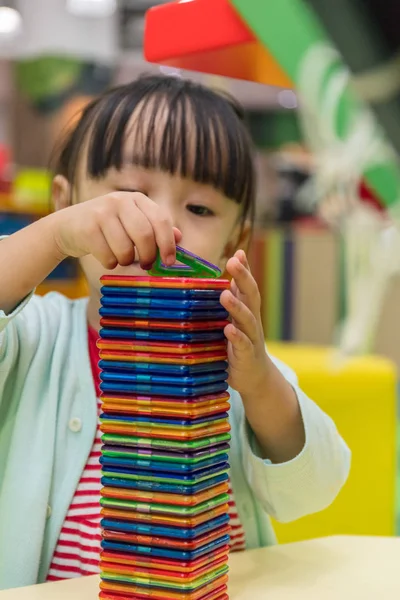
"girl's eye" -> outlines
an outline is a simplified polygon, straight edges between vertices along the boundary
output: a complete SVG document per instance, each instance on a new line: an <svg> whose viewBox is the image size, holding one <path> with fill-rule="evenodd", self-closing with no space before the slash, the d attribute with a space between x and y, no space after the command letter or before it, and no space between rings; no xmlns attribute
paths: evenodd
<svg viewBox="0 0 400 600"><path fill-rule="evenodd" d="M206 217L210 216L214 216L215 213L213 211L206 207L201 205L188 205L187 208L189 211L198 216Z"/></svg>

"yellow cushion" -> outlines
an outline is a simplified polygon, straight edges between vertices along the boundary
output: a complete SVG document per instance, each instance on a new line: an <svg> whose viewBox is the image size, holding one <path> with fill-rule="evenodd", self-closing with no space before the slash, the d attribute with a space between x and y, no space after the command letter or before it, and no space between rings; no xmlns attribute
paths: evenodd
<svg viewBox="0 0 400 600"><path fill-rule="evenodd" d="M352 452L352 466L349 479L340 495L331 507L321 513L304 518L292 524L274 524L279 541L283 543L323 536L341 534L394 535L395 531L396 430L396 370L394 364L388 360L377 356L360 357L353 359L341 368L334 366L332 348L309 346L286 343L268 343L270 353L284 362L296 372L301 387L322 409L332 417Z"/></svg>

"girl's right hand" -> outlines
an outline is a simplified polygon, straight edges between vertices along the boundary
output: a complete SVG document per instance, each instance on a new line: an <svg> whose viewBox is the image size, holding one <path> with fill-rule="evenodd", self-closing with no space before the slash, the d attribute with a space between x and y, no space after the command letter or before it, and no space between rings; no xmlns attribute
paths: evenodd
<svg viewBox="0 0 400 600"><path fill-rule="evenodd" d="M149 270L156 257L157 249L159 249L163 262L167 265L174 264L176 257L176 245L181 239L181 232L173 226L169 215L141 192L115 192L110 194L77 204L62 210L54 215L56 224L55 242L62 257L82 257L91 253L106 269L113 269L118 265L127 266L133 263L137 258L135 250L139 256L140 264L144 270Z"/></svg>

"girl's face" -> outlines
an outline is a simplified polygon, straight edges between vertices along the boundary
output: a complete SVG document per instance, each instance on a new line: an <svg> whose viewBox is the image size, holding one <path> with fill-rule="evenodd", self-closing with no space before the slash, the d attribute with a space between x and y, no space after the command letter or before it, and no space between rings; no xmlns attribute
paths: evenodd
<svg viewBox="0 0 400 600"><path fill-rule="evenodd" d="M102 124L93 133L88 141L80 144L87 147L77 164L72 196L73 203L79 203L117 191L140 192L169 214L173 224L182 233L181 246L224 269L227 262L247 233L243 229L241 205L225 195L231 190L234 198L240 196L251 180L251 155L237 117L223 100L203 98L204 105L195 111L188 99L175 106L165 100L157 103L155 98L135 108L127 124L122 118L125 105L114 111L114 121L110 120L107 112L99 117ZM104 268L93 256L89 255L80 260L90 288L91 305L95 313L100 299L100 277L105 274ZM118 161L94 171L87 159L88 153L99 162L102 153L99 144L104 144L106 139L117 157L118 153L127 158L120 169ZM58 209L70 204L71 192L70 185L65 177L58 175L55 180ZM117 266L111 273L122 275L145 275L137 260L128 267ZM213 182L224 191L219 191L210 184L200 183L180 173L201 172L195 178ZM137 166L141 164L165 165L161 168ZM93 155L93 147L101 151ZM216 110L215 105L219 106L220 114ZM120 129L124 133L118 137Z"/></svg>
<svg viewBox="0 0 400 600"><path fill-rule="evenodd" d="M192 252L219 266L223 270L227 260L235 251L241 227L240 220L240 206L212 187L160 171L150 170L135 166L129 165L119 171L113 169L101 180L90 179L84 176L80 178L77 187L78 193L75 201L81 202L117 191L141 192L169 213L173 223L182 233L180 245ZM91 255L81 258L81 264L89 285L91 294L100 295L100 277L105 274L105 268ZM125 275L145 275L136 260L131 266L125 267L119 266L111 273Z"/></svg>

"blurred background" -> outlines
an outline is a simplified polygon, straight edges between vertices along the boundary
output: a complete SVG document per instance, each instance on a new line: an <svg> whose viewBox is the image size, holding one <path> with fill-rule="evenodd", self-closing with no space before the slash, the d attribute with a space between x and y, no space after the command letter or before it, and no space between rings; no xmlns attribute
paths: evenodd
<svg viewBox="0 0 400 600"><path fill-rule="evenodd" d="M144 31L144 16L147 9L159 3L149 0L51 0L19 0L0 4L0 206L4 212L0 218L0 233L6 233L29 220L34 215L49 211L49 169L52 149L61 132L88 99L111 85L130 81L140 73L154 71L176 73L177 69L149 64L144 61L142 48ZM257 222L262 224L292 221L301 216L291 202L300 185L307 179L312 160L303 145L296 112L297 98L293 91L264 85L191 72L181 72L182 76L191 77L233 93L246 109L248 123L256 144L259 181ZM74 266L63 264L52 277L54 286L55 278L75 277ZM68 293L81 295L81 288L69 281ZM322 338L309 341L326 341Z"/></svg>
<svg viewBox="0 0 400 600"><path fill-rule="evenodd" d="M353 451L353 473L345 492L331 510L293 526L277 526L279 540L284 541L333 533L393 534L397 532L397 428L396 405L397 368L400 364L400 277L392 277L378 315L378 323L370 351L375 355L357 359L341 370L331 365L329 357L347 308L346 258L343 231L333 226L318 204L309 200L318 157L306 139L299 114L299 100L296 88L282 87L227 78L220 75L181 70L178 66L146 63L143 56L145 13L152 6L165 4L160 0L0 0L0 235L9 234L51 211L51 155L57 138L88 100L111 85L130 81L143 72L161 72L180 77L189 77L230 92L244 105L247 123L255 143L258 179L256 228L251 250L252 267L262 294L262 313L266 336L275 353L295 368L303 386L335 419ZM55 289L75 299L86 292L76 261L64 261L40 288L39 294ZM290 45L295 39L282 39L282 44Z"/></svg>

